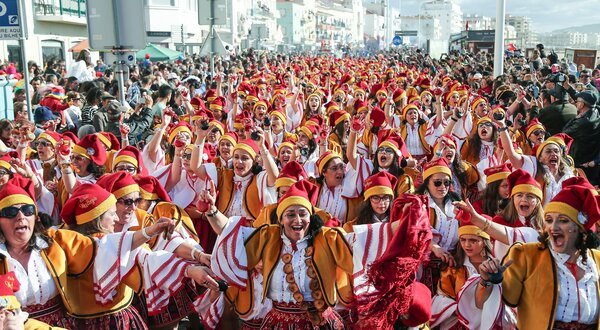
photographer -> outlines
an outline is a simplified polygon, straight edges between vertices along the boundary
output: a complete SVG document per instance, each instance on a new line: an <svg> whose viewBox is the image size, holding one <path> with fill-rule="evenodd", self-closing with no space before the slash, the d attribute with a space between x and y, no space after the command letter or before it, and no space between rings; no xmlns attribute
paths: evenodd
<svg viewBox="0 0 600 330"><path fill-rule="evenodd" d="M552 135L562 132L567 122L575 118L577 114L577 108L568 102L568 95L562 84L566 81L568 82L567 76L561 73L553 75L548 79L555 84L554 89L549 91L552 103L548 106L541 109L539 114L538 119L546 128L548 133Z"/></svg>

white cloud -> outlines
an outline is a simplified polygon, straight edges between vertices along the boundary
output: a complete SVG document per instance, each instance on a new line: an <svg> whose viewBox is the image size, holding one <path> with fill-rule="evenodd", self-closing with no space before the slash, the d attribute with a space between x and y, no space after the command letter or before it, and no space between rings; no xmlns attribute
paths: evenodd
<svg viewBox="0 0 600 330"><path fill-rule="evenodd" d="M549 32L553 30L569 27L598 23L597 16L592 13L597 13L598 7L598 0L579 0L575 1L553 0L528 0L524 1L506 0L506 12L509 14L527 16L531 17L534 29L538 32ZM459 0L455 2L460 3L461 9L464 13L479 14L489 16L495 16L496 12L496 0ZM421 5L426 0L389 0L391 5L395 7L400 6L404 14L409 15L413 15L418 13Z"/></svg>

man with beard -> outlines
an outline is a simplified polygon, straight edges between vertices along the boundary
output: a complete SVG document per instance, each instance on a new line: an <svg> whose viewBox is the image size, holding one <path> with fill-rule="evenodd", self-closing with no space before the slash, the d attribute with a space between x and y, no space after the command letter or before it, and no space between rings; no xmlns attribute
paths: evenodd
<svg viewBox="0 0 600 330"><path fill-rule="evenodd" d="M592 91L586 90L575 95L577 111L577 116L565 125L564 132L569 135L574 139L569 153L574 159L576 167L583 163L584 167L584 171L589 181L593 184L598 184L598 167L594 166L589 166L590 162L597 158L600 151L600 147L598 143L600 140L600 117L595 105L598 102L596 97Z"/></svg>

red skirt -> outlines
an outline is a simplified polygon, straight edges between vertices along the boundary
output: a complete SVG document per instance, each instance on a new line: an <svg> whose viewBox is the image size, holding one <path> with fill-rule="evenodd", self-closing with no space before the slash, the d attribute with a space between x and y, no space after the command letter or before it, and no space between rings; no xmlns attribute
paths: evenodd
<svg viewBox="0 0 600 330"><path fill-rule="evenodd" d="M432 294L437 292L438 285L441 275L441 271L447 267L443 262L432 253L431 252L430 259L427 264L423 266L423 271L422 276L420 282L424 284L431 290Z"/></svg>
<svg viewBox="0 0 600 330"><path fill-rule="evenodd" d="M186 280L183 286L169 298L169 305L157 314L148 316L148 325L155 327L165 327L168 325L172 325L176 324L185 317L196 312L193 308L193 303L195 299L199 295L195 285L191 280Z"/></svg>
<svg viewBox="0 0 600 330"><path fill-rule="evenodd" d="M243 320L241 321L240 330L256 330L261 329L261 326L264 320L262 319L258 319L260 320L253 320L247 321Z"/></svg>
<svg viewBox="0 0 600 330"><path fill-rule="evenodd" d="M571 322L567 323L559 321L555 321L553 326L553 330L592 330L597 329L597 324L584 324L576 322Z"/></svg>
<svg viewBox="0 0 600 330"><path fill-rule="evenodd" d="M266 316L260 329L281 330L330 330L345 329L344 324L340 315L330 307L325 310L322 315L326 322L324 325L319 326L312 323L306 311L297 304L295 303L281 303L273 302L273 308Z"/></svg>
<svg viewBox="0 0 600 330"><path fill-rule="evenodd" d="M29 313L29 317L45 323L49 325L69 329L75 329L75 324L74 319L68 315L60 294L49 300L44 305L34 305L21 308L25 312Z"/></svg>
<svg viewBox="0 0 600 330"><path fill-rule="evenodd" d="M132 305L128 307L115 313L89 319L75 318L75 324L76 326L71 329L100 330L110 329L113 330L145 330L149 329L138 312Z"/></svg>

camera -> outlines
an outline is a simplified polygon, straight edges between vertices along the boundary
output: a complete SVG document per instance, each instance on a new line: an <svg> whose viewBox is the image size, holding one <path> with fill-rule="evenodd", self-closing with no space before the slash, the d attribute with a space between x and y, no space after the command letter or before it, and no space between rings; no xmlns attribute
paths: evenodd
<svg viewBox="0 0 600 330"><path fill-rule="evenodd" d="M493 119L498 121L503 120L505 116L504 117L504 113L501 111L497 111L493 113Z"/></svg>
<svg viewBox="0 0 600 330"><path fill-rule="evenodd" d="M305 157L305 158L309 156L309 149L308 147L304 147L300 149L300 152L301 156Z"/></svg>
<svg viewBox="0 0 600 330"><path fill-rule="evenodd" d="M455 116L459 119L462 118L464 114L463 113L462 111L457 111L457 115Z"/></svg>
<svg viewBox="0 0 600 330"><path fill-rule="evenodd" d="M568 77L565 74L561 73L557 73L553 75L552 75L550 79L551 82L557 83L561 83L567 81Z"/></svg>
<svg viewBox="0 0 600 330"><path fill-rule="evenodd" d="M528 126L527 125L527 122L523 119L522 118L518 120L519 126L524 127Z"/></svg>
<svg viewBox="0 0 600 330"><path fill-rule="evenodd" d="M204 119L201 123L201 129L204 130L208 130L209 126L209 123L205 120Z"/></svg>
<svg viewBox="0 0 600 330"><path fill-rule="evenodd" d="M539 95L539 88L538 86L534 84L531 84L527 86L526 90L532 94L534 98L537 98Z"/></svg>
<svg viewBox="0 0 600 330"><path fill-rule="evenodd" d="M261 140L260 139L258 132L259 131L253 131L250 136L252 140L257 141Z"/></svg>
<svg viewBox="0 0 600 330"><path fill-rule="evenodd" d="M271 123L271 121L269 117L265 117L263 121L263 126L266 127L270 127Z"/></svg>

